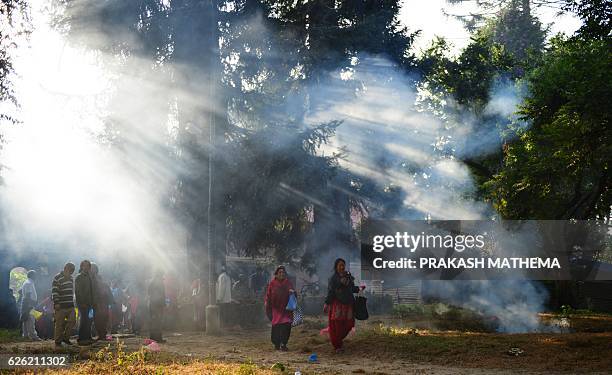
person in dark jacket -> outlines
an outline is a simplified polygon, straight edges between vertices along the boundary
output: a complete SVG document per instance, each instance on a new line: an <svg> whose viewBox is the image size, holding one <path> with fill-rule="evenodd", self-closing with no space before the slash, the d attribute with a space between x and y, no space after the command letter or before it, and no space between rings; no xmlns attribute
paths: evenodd
<svg viewBox="0 0 612 375"><path fill-rule="evenodd" d="M83 260L80 265L79 273L75 280L75 296L76 302L79 312L79 321L78 344L81 345L89 345L93 342L91 338L91 320L89 316L89 311L93 308L94 298L94 288L91 276L91 263L87 260Z"/></svg>
<svg viewBox="0 0 612 375"><path fill-rule="evenodd" d="M60 347L64 344L68 345L72 345L69 339L75 324L74 293L74 282L72 276L75 270L75 265L69 262L64 265L63 271L55 275L52 284L52 297L54 309L54 338L56 347Z"/></svg>
<svg viewBox="0 0 612 375"><path fill-rule="evenodd" d="M96 263L91 263L91 277L94 289L94 299L93 303L94 321L95 330L98 338L98 340L105 340L108 332L109 316L109 307L112 303L112 293L108 284L102 278L99 273L99 269Z"/></svg>
<svg viewBox="0 0 612 375"><path fill-rule="evenodd" d="M162 328L164 311L166 299L165 293L165 289L162 271L157 271L150 283L148 288L149 306L149 315L150 313L149 326L150 338L160 343L164 343L165 341L162 337Z"/></svg>
<svg viewBox="0 0 612 375"><path fill-rule="evenodd" d="M324 312L328 314L328 326L330 339L333 346L337 353L343 352L343 340L355 325L354 312L353 310L355 301L353 293L359 292L359 287L355 286L354 282L354 278L346 269L346 263L342 258L337 258L334 264L334 272L328 283L328 293L325 301Z"/></svg>
<svg viewBox="0 0 612 375"><path fill-rule="evenodd" d="M8 328L13 329L18 327L20 322L20 316L17 302L14 293L14 289L8 289L8 304L6 307L6 313L4 317L0 317L0 328Z"/></svg>

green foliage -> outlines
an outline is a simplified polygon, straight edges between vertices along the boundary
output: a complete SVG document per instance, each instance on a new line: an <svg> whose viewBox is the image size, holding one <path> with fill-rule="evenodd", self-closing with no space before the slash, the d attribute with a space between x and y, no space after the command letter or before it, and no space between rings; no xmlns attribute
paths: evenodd
<svg viewBox="0 0 612 375"><path fill-rule="evenodd" d="M176 177L176 188L168 194L172 206L187 217L197 250L204 249L209 178L214 177L215 236L242 255L258 255L269 250L280 261L289 261L302 251L314 226L347 221L346 212L366 201L397 207L402 194L387 186L382 194L375 184L356 177L338 167L339 155L321 156L320 147L333 137L338 121L311 128L303 122L308 111L326 103L316 91L332 71L349 67L352 60L362 54L383 55L404 68L411 68L416 59L408 52L414 37L399 21L399 0L334 1L261 0L212 3L191 0L164 2L151 0L121 1L54 0L65 8L57 24L72 40L103 51L124 63L131 59L144 61L150 66L137 72L137 81L164 85L157 102L178 120L176 140L163 145L161 154L175 155L183 175ZM609 144L610 52L605 15L609 7L597 0L571 2L570 7L586 21L582 40L554 40L550 51L541 56L545 32L531 12L532 0L494 0L478 2L493 11L458 57L448 57L446 40L437 39L418 62L423 78L419 88L428 93L422 107L444 121L448 133L440 135L439 157L453 157L452 133L465 125L466 117L478 127L486 123L499 131L500 140L518 139L505 147L475 160L464 160L477 176L477 182L504 218L584 218L608 215L610 203ZM504 134L509 125L508 119L492 118L485 112L495 84L502 81L514 84L527 75L531 92L522 109L522 117L533 124L530 129L512 128L509 137ZM135 88L118 84L107 124L111 134L121 134L127 139L112 138L125 150L139 147L129 129L124 129L112 110L133 101L134 91L151 98L146 84ZM210 101L217 110L216 156L213 176L209 176L209 110L197 103ZM147 131L164 132L168 115L143 117ZM321 240L329 248L336 246L328 238L350 243L350 234L334 232ZM131 113L147 113L150 102L144 100L131 107ZM303 267L317 259L312 253L303 255ZM187 74L169 64L189 67ZM186 88L188 96L171 87ZM218 95L209 98L209 85ZM351 202L341 208L340 200Z"/></svg>
<svg viewBox="0 0 612 375"><path fill-rule="evenodd" d="M495 85L501 83L510 85L518 78L521 72L503 46L493 41L489 30L482 29L473 35L471 43L455 58L447 56L448 47L446 40L437 39L424 54L419 64L422 70L424 77L420 85L421 99L420 105L422 109L433 114L445 124L446 132L439 135L440 139L436 147L442 156L452 157L456 146L454 132L460 132L468 126L468 121L473 124L472 131L490 133L493 129L497 129L501 143L502 133L508 125L509 119L487 114L486 109ZM465 157L463 161L470 167L476 179L478 190L473 198L478 199L483 193L482 184L489 179L500 164L501 150L486 155Z"/></svg>
<svg viewBox="0 0 612 375"><path fill-rule="evenodd" d="M565 5L564 0L447 0L446 2L451 5L470 3L476 5L476 9L467 13L462 11L460 14L453 14L451 11L449 15L453 16L463 22L464 26L470 31L474 31L481 27L493 18L499 15L500 10L513 8L526 14L530 14L532 8L544 7L549 8L555 8L562 12Z"/></svg>
<svg viewBox="0 0 612 375"><path fill-rule="evenodd" d="M484 32L479 32L461 54L455 67L450 72L449 80L451 89L450 91L459 104L472 108L478 113L482 111L488 102L490 97L491 87L495 78L499 77L510 70L512 65L511 59L502 46L492 41L489 36Z"/></svg>
<svg viewBox="0 0 612 375"><path fill-rule="evenodd" d="M514 0L502 8L495 17L487 21L483 29L491 35L491 40L504 48L505 52L509 54L517 63L524 62L541 52L544 47L546 33L537 17L533 15L528 7L526 8Z"/></svg>
<svg viewBox="0 0 612 375"><path fill-rule="evenodd" d="M137 366L144 366L147 360L147 352L143 346L139 350L131 352L126 351L125 344L117 339L114 351L111 347L111 343L93 354L93 359L100 362L110 363L115 371L127 371L130 367Z"/></svg>
<svg viewBox="0 0 612 375"><path fill-rule="evenodd" d="M73 42L98 50L123 74L139 79L117 80L107 120L107 141L127 155L138 154L140 134L122 119L150 111L151 98L155 97L160 116L144 116L143 129L163 134L166 129L164 110L177 117L177 138L159 147L162 155L181 155L168 162L178 165L181 172L168 195L170 203L193 234L191 245L197 253L207 246L205 232L210 226L217 248L231 250L243 255L256 255L267 252L284 262L293 260L300 251L321 211L329 211L337 199L330 183L346 191L344 198L360 189L369 199L375 194L370 186L338 169L337 160L341 155L320 155L320 147L332 137L339 121L312 127L304 123L305 113L323 100L312 93L331 71L349 66L351 59L361 53L383 55L404 66L409 66L414 59L408 51L414 37L399 23L399 0L293 2L282 0L221 2L182 1L162 2L151 0L126 1L54 0L59 10L55 24ZM216 136L213 175L209 175L209 147L210 111L207 106L215 107ZM211 195L213 203L211 224L208 215L209 179L214 180ZM317 258L305 253L300 264L305 267ZM159 92L146 91L152 87L139 82L151 82L164 88ZM130 102L130 114L122 113L126 102ZM346 218L330 217L328 223L335 223ZM145 100L134 100L134 92L139 92ZM327 228L334 238L344 237ZM209 85L216 91L214 97L210 97ZM135 73L132 63L140 67Z"/></svg>
<svg viewBox="0 0 612 375"><path fill-rule="evenodd" d="M562 305L560 311L560 315L564 317L568 317L573 313L574 309L569 305Z"/></svg>
<svg viewBox="0 0 612 375"><path fill-rule="evenodd" d="M229 145L228 155L234 155L223 167L227 174L224 180L224 192L227 198L228 234L233 248L244 254L255 255L264 250L272 252L280 262L290 262L294 256L298 255L310 227L307 215L307 210L313 201L320 200L327 191L327 184L332 177L337 166L337 156L324 157L315 155L315 150L332 135L339 121L300 131L282 126L270 126L247 135L236 143Z"/></svg>
<svg viewBox="0 0 612 375"><path fill-rule="evenodd" d="M401 304L393 306L393 313L399 317L403 319L413 317L421 316L425 313L425 309L423 305L417 304Z"/></svg>
<svg viewBox="0 0 612 375"><path fill-rule="evenodd" d="M19 290L21 289L24 283L27 279L27 275L26 272L18 271L17 269L13 269L10 273L10 288L13 289L13 293L16 299L17 299Z"/></svg>
<svg viewBox="0 0 612 375"><path fill-rule="evenodd" d="M426 50L419 64L423 72L424 80L432 91L451 98L463 109L467 108L475 114L481 114L489 100L492 86L495 80L507 76L511 76L513 65L513 61L511 57L505 50L503 46L493 41L490 32L483 29L472 36L472 41L461 53L457 58L450 58L445 54L448 48L446 40L440 39L435 40L430 48Z"/></svg>
<svg viewBox="0 0 612 375"><path fill-rule="evenodd" d="M584 23L578 31L578 33L581 37L594 39L607 38L612 37L612 3L607 0L567 0L566 9L575 13Z"/></svg>
<svg viewBox="0 0 612 375"><path fill-rule="evenodd" d="M523 92L522 78L537 66L543 49L545 32L537 18L532 15L530 1L497 0L493 1L478 1L482 14L472 14L472 40L461 52L458 57L447 57L448 46L446 41L437 39L419 61L424 77L421 86L424 100L419 104L444 122L447 132L440 135L440 154L454 156L456 132L461 133L467 126L474 135L466 141L461 159L470 168L476 183L476 189L470 198L480 200L488 196L486 184L501 167L503 157L502 148L479 150L478 137L485 136L494 144L503 145L512 135L508 130L516 120L514 115L507 116L487 111L493 93L500 88L504 89L513 87L515 93ZM462 3L466 0L453 0L448 3Z"/></svg>
<svg viewBox="0 0 612 375"><path fill-rule="evenodd" d="M517 140L505 149L504 167L488 185L495 207L505 218L520 219L569 219L605 218L609 215L612 202L610 164L612 152L612 130L609 125L612 114L608 101L612 94L612 81L610 74L612 59L609 41L555 38L552 42L551 50L545 56L541 66L529 76L530 95L526 100L521 111L522 116L533 124L528 130L516 129Z"/></svg>
<svg viewBox="0 0 612 375"><path fill-rule="evenodd" d="M12 78L14 72L13 59L13 55L17 47L23 40L19 41L20 37L27 34L31 27L29 23L29 8L27 0L0 0L0 42L0 103L5 105L3 110L0 114L0 125L6 122L10 124L18 123L18 119L13 115L14 109L18 108L18 102L15 93ZM3 140L2 134L0 131L0 147ZM3 182L0 176L0 184ZM0 171L2 166L0 162Z"/></svg>
<svg viewBox="0 0 612 375"><path fill-rule="evenodd" d="M381 55L406 66L410 66L414 58L408 51L413 39L418 33L409 34L407 28L399 22L400 1L396 0L368 0L356 2L349 0L331 0L300 2L290 1L267 0L263 2L272 10L278 20L277 29L287 37L302 41L299 51L307 78L318 80L323 78L323 73L343 67L350 57L360 53Z"/></svg>
<svg viewBox="0 0 612 375"><path fill-rule="evenodd" d="M350 1L330 1L302 2L266 0L259 2L237 2L232 11L223 14L221 55L224 66L223 80L228 99L229 124L226 133L229 140L220 154L227 155L216 170L224 172L216 178L222 187L225 200L226 227L229 249L244 255L274 255L278 261L287 262L299 259L299 266L308 270L317 259L316 253L337 246L348 245L350 234L338 231L340 221L347 221L346 206L360 207L359 202L378 194L373 186L339 168L338 161L342 154L322 156L319 149L334 135L338 121L313 127L303 124L307 112L320 105L325 105L326 95L317 94L318 85L326 81L331 71L349 66L352 58L362 53L382 55L404 66L410 66L413 58L408 52L413 36L398 21L399 2L395 0L354 2ZM227 63L234 58L235 64Z"/></svg>
<svg viewBox="0 0 612 375"><path fill-rule="evenodd" d="M0 343L4 343L15 342L24 340L26 339L21 336L21 333L19 329L8 329L0 328Z"/></svg>

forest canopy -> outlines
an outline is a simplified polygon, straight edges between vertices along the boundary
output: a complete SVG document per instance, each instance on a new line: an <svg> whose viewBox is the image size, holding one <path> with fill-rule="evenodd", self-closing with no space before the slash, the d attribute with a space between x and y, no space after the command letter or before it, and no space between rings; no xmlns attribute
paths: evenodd
<svg viewBox="0 0 612 375"><path fill-rule="evenodd" d="M420 32L400 23L400 0L285 1L281 0L196 1L192 0L52 0L49 7L54 29L73 45L94 53L113 74L99 143L116 153L188 234L190 252L200 253L213 244L217 252L251 256L265 255L309 269L330 249L354 249L362 222L371 218L434 218L577 219L610 220L612 205L610 163L612 148L609 99L612 95L610 72L610 2L596 0L479 2L481 11L465 19L472 39L457 55L449 54L448 41L438 37L420 54L412 48ZM7 24L0 29L0 101L20 103L11 86L14 68L6 34L20 32L31 4L24 0L1 0L0 15ZM532 9L545 5L576 15L583 22L576 34L551 36Z"/></svg>

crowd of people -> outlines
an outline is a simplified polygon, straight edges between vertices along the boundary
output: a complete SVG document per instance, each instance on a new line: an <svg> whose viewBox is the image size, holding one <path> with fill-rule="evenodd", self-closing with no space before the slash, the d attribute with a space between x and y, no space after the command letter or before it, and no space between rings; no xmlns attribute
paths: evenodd
<svg viewBox="0 0 612 375"><path fill-rule="evenodd" d="M87 345L97 340L111 339L107 335L118 333L128 333L140 335L145 323L149 326L150 339L160 342L164 342L161 332L162 327L174 330L178 321L180 298L184 298L184 291L173 277L160 271L154 273L148 282L138 282L139 277L126 287L120 279L114 279L109 282L100 274L98 265L87 260L83 260L75 276L76 266L72 263L66 263L62 271L53 277L50 293L37 303L39 297L36 292L36 284L38 277L36 271L28 271L26 280L19 291L19 315L23 336L34 341L50 338L54 339L57 346L72 345L70 338L73 334L78 333L78 344ZM259 267L247 278L241 273L235 282L223 268L217 280L216 292L218 304L231 304L245 300L252 301L263 296L267 280L263 268ZM193 319L196 327L203 328L205 307L208 303L207 290L198 278L191 283L190 296L182 303L193 304Z"/></svg>
<svg viewBox="0 0 612 375"><path fill-rule="evenodd" d="M162 327L159 310L167 306L166 290L168 286L164 282L163 273L159 272L154 275L146 291L142 285L136 283L124 289L120 280L114 280L110 283L102 277L96 264L84 259L80 264L77 275L73 278L76 268L72 262L66 263L61 272L53 276L51 294L39 304L36 289L37 273L32 270L27 272L27 279L21 288L19 304L22 335L34 341L41 340L36 328L36 320L52 322L52 334L45 332L44 337L53 337L56 346L60 347L73 344L70 339L77 332L79 345L88 345L98 340L109 340L110 333L117 333L121 330L136 334L140 334L143 323L147 316L152 327ZM163 342L160 332L151 331L151 339ZM39 326L46 330L46 322ZM148 307L144 303L145 299L149 302Z"/></svg>
<svg viewBox="0 0 612 375"><path fill-rule="evenodd" d="M52 312L53 338L57 347L72 345L71 339L76 329L79 345L89 345L98 340L108 340L111 333L116 333L122 328L133 334L140 335L144 321L148 321L149 335L152 340L163 343L162 328L164 324L164 315L176 314L178 293L172 278L159 271L154 273L147 286L136 283L124 288L120 280L113 280L110 284L102 277L98 265L87 260L82 260L75 278L75 265L69 262L53 277L51 295L37 306L36 271L29 271L20 292L20 318L23 336L36 341L41 340L35 326L37 314ZM218 304L229 304L235 302L231 293L263 299L266 313L271 322L271 340L276 350L287 351L292 326L294 322L294 311L287 308L291 295L297 298L297 293L282 264L275 269L273 278L269 281L263 268L258 267L254 273L247 278L242 275L234 283L224 267L217 279L216 294ZM343 352L343 340L355 325L354 294L361 290L355 285L354 278L346 269L346 262L340 258L335 261L332 275L328 283L328 291L323 309L328 316L328 332L331 343L337 352ZM199 278L191 283L195 320L203 319L205 305L199 297L203 295ZM42 313L34 308L44 305Z"/></svg>

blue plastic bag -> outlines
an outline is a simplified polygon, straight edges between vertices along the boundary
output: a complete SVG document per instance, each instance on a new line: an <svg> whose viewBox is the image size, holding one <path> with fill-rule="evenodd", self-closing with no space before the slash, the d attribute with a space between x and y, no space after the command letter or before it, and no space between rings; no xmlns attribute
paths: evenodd
<svg viewBox="0 0 612 375"><path fill-rule="evenodd" d="M296 310L297 306L297 298L296 298L294 293L291 293L289 299L288 303L285 310L292 311Z"/></svg>

